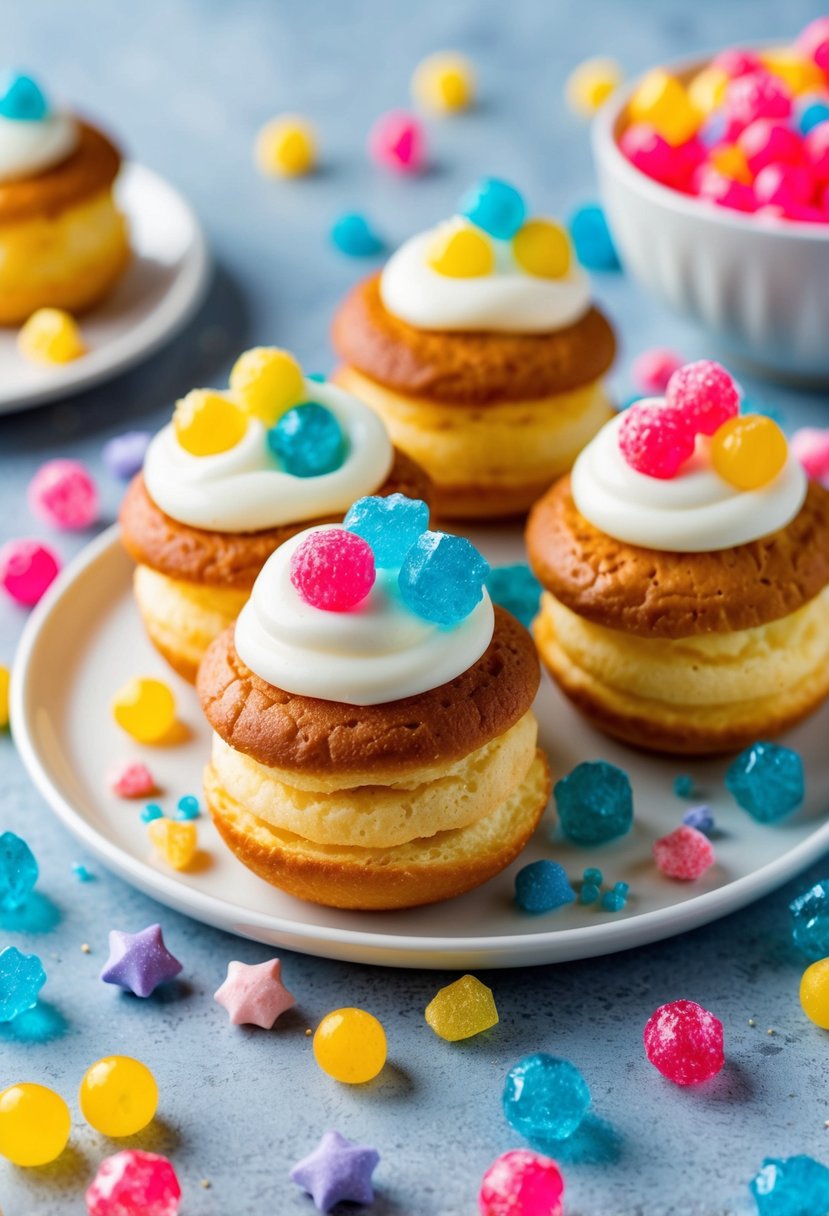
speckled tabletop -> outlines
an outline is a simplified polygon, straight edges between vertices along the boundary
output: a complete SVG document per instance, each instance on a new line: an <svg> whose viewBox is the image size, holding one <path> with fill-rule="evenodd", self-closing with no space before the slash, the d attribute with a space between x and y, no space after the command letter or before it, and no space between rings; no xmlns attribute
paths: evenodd
<svg viewBox="0 0 829 1216"><path fill-rule="evenodd" d="M135 1143L170 1154L184 1183L186 1216L311 1213L312 1203L286 1180L287 1169L330 1126L381 1149L374 1216L472 1216L480 1174L496 1154L517 1143L499 1111L501 1077L521 1054L545 1048L575 1061L590 1082L597 1114L609 1125L586 1146L566 1153L568 1216L722 1216L752 1211L745 1184L766 1154L810 1153L829 1162L826 1037L803 1018L796 996L802 961L789 946L787 900L829 868L829 860L764 902L691 935L604 960L490 975L502 1020L496 1032L454 1047L434 1038L422 1011L445 975L368 968L285 954L284 973L300 1004L272 1033L232 1028L211 998L231 958L259 962L269 952L166 911L85 859L32 788L9 738L0 739L0 825L25 835L41 862L40 896L23 915L0 919L0 941L41 953L50 978L38 1013L0 1027L0 1086L27 1078L52 1085L72 1100L85 1067L102 1054L126 1050L152 1065L161 1087L161 1117ZM520 184L539 208L561 211L595 192L585 131L562 108L562 82L567 69L587 54L612 51L632 73L658 60L739 40L791 34L822 8L805 0L701 0L457 1L309 0L143 0L137 7L92 0L2 0L4 59L27 65L61 94L107 120L135 157L167 176L187 193L203 218L218 266L208 301L185 333L146 365L91 393L0 421L0 538L41 532L25 506L24 486L41 461L57 453L87 459L100 475L108 518L114 514L120 489L100 468L100 444L122 429L160 425L175 397L195 384L221 382L235 353L250 343L275 341L297 351L307 366L329 366L328 324L334 302L362 269L331 251L324 235L338 210L367 206L393 242L449 210L460 189L480 172L493 171ZM482 104L475 114L432 126L433 171L417 182L391 180L370 168L361 150L368 124L379 111L406 102L409 72L422 54L445 45L467 50L481 69ZM672 1089L642 1060L641 1026L657 1003L689 995L717 1012L728 1026L728 1064L718 1079L698 1092ZM343 1002L370 1008L389 1028L390 1062L377 1082L355 1090L334 1084L313 1066L305 1028ZM27 1172L0 1164L0 1206L6 1216L46 1216L83 1211L82 1190L111 1146L78 1121L67 1153L53 1166ZM182 979L146 1002L120 995L97 980L110 925L135 931L157 918L184 967ZM628 359L645 346L672 344L692 358L711 352L700 335L665 313L620 275L597 277L596 292L616 321L623 341L616 388L629 392ZM251 137L263 119L286 107L307 112L321 127L326 166L315 178L288 186L261 181L251 169ZM743 378L750 395L782 410L789 424L826 419L826 399ZM7 602L0 603L0 662L10 662L24 616ZM81 886L69 869L72 860L88 861L96 880ZM59 539L67 556L88 538Z"/></svg>

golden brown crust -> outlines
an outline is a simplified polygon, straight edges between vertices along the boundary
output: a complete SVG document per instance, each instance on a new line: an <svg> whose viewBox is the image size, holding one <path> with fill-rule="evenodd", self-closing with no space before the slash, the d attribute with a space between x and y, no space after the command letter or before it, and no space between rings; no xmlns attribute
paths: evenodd
<svg viewBox="0 0 829 1216"><path fill-rule="evenodd" d="M418 330L388 313L380 300L379 274L360 282L346 297L335 316L332 333L333 345L343 360L382 385L409 396L429 398L448 403L476 404L537 399L578 388L601 377L613 362L616 341L606 318L594 307L571 327L545 334L467 333Z"/></svg>
<svg viewBox="0 0 829 1216"><path fill-rule="evenodd" d="M0 184L0 225L22 222L39 217L56 215L71 206L109 187L117 176L121 163L121 155L117 148L103 132L81 120L77 120L79 139L75 151L65 160L33 176Z"/></svg>
<svg viewBox="0 0 829 1216"><path fill-rule="evenodd" d="M811 482L803 508L788 526L760 540L721 551L694 553L676 553L635 547L613 539L590 524L575 508L568 476L561 479L531 510L526 536L530 562L543 585L570 610L600 625L645 637L678 638L748 629L788 615L816 596L829 582L829 491Z"/></svg>
<svg viewBox="0 0 829 1216"><path fill-rule="evenodd" d="M134 560L172 578L228 588L250 589L267 558L283 543L307 528L341 520L342 515L332 515L251 533L223 533L190 527L166 515L152 500L140 472L129 485L119 512L123 544ZM405 454L396 450L393 464L385 483L375 492L382 496L398 492L430 502L431 486L424 471Z"/></svg>
<svg viewBox="0 0 829 1216"><path fill-rule="evenodd" d="M211 726L225 742L263 764L284 770L347 776L350 772L371 770L391 780L432 762L455 762L505 732L528 711L537 691L540 676L538 659L530 635L508 612L496 607L494 636L485 654L466 671L448 683L424 693L386 704L363 707L299 696L277 689L251 672L236 654L232 628L211 643L200 668L196 683L202 708Z"/></svg>

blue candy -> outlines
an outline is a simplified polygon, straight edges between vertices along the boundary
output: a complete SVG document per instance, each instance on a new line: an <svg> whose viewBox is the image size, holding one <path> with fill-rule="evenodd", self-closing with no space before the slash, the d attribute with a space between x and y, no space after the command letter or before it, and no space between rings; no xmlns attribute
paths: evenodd
<svg viewBox="0 0 829 1216"><path fill-rule="evenodd" d="M593 883L583 882L580 889L579 896L579 902L585 905L589 905L595 903L599 900L601 894L600 887Z"/></svg>
<svg viewBox="0 0 829 1216"><path fill-rule="evenodd" d="M626 902L626 896L620 892L615 890L606 891L602 896L601 905L603 910L614 913L624 909Z"/></svg>
<svg viewBox="0 0 829 1216"><path fill-rule="evenodd" d="M515 876L515 901L520 910L532 914L537 914L551 911L575 901L575 892L571 886L564 869L560 864L550 860L539 860L523 867Z"/></svg>
<svg viewBox="0 0 829 1216"><path fill-rule="evenodd" d="M36 82L30 77L24 74L9 74L0 85L0 114L7 119L19 121L41 121L47 117L49 109L45 96Z"/></svg>
<svg viewBox="0 0 829 1216"><path fill-rule="evenodd" d="M73 873L79 882L86 883L93 881L94 876L83 863L73 863L71 868Z"/></svg>
<svg viewBox="0 0 829 1216"><path fill-rule="evenodd" d="M0 1022L9 1022L22 1013L36 1005L40 990L46 981L46 975L39 956L33 955L24 955L15 946L10 946L0 951Z"/></svg>
<svg viewBox="0 0 829 1216"><path fill-rule="evenodd" d="M523 1058L508 1072L502 1098L504 1113L510 1126L532 1144L540 1148L551 1142L566 1140L578 1129L591 1103L590 1091L579 1070L567 1060L554 1057L546 1053L537 1053Z"/></svg>
<svg viewBox="0 0 829 1216"><path fill-rule="evenodd" d="M313 372L311 373L305 373L305 379L318 383L325 383L326 379L326 375L319 372Z"/></svg>
<svg viewBox="0 0 829 1216"><path fill-rule="evenodd" d="M523 198L514 187L497 178L483 178L466 192L459 203L459 212L477 226L494 238L508 240L514 236L524 223L526 208Z"/></svg>
<svg viewBox="0 0 829 1216"><path fill-rule="evenodd" d="M802 109L797 119L797 127L801 134L805 135L815 127L829 120L829 104L819 100L814 100Z"/></svg>
<svg viewBox="0 0 829 1216"><path fill-rule="evenodd" d="M694 781L690 775L683 774L675 777L673 783L673 788L674 794L678 797L686 799L696 797Z"/></svg>
<svg viewBox="0 0 829 1216"><path fill-rule="evenodd" d="M802 761L797 752L774 743L758 741L742 752L727 769L725 784L740 806L760 823L773 823L790 813L802 802L804 795L804 781Z"/></svg>
<svg viewBox="0 0 829 1216"><path fill-rule="evenodd" d="M491 569L486 581L486 586L492 600L513 614L525 627L529 627L538 612L542 588L540 583L526 563L518 563Z"/></svg>
<svg viewBox="0 0 829 1216"><path fill-rule="evenodd" d="M201 814L199 801L198 798L192 795L184 795L178 801L174 818L180 820L190 820L198 818Z"/></svg>
<svg viewBox="0 0 829 1216"><path fill-rule="evenodd" d="M410 548L429 527L429 506L421 500L409 498L402 494L396 493L385 497L370 496L359 499L349 509L344 520L344 527L364 539L371 546L377 568L397 568L401 566Z"/></svg>
<svg viewBox="0 0 829 1216"><path fill-rule="evenodd" d="M289 474L302 478L324 475L340 467L346 455L346 440L339 422L332 412L318 402L307 402L289 409L267 433L269 447Z"/></svg>
<svg viewBox="0 0 829 1216"><path fill-rule="evenodd" d="M749 1188L757 1207L758 1216L822 1216L829 1211L829 1169L813 1158L805 1155L799 1155L784 1159L765 1158L759 1173L749 1182Z"/></svg>
<svg viewBox="0 0 829 1216"><path fill-rule="evenodd" d="M381 253L385 247L385 243L372 228L368 220L363 214L356 212L342 214L334 223L331 230L331 240L339 251L351 257L370 257Z"/></svg>
<svg viewBox="0 0 829 1216"><path fill-rule="evenodd" d="M588 867L583 872L583 881L600 887L604 880L603 874L601 870L595 867Z"/></svg>
<svg viewBox="0 0 829 1216"><path fill-rule="evenodd" d="M817 881L810 889L794 899L788 906L794 921L792 932L794 942L812 962L829 956L829 879Z"/></svg>
<svg viewBox="0 0 829 1216"><path fill-rule="evenodd" d="M633 805L631 785L625 772L608 762L582 762L555 785L554 792L561 828L564 835L575 844L586 846L603 843L628 833L633 821Z"/></svg>
<svg viewBox="0 0 829 1216"><path fill-rule="evenodd" d="M39 873L38 863L27 843L13 832L8 831L0 835L0 908L4 911L12 911L23 905L31 893L37 881Z"/></svg>
<svg viewBox="0 0 829 1216"><path fill-rule="evenodd" d="M149 803L141 810L140 817L144 823L148 823L163 817L163 810L157 803Z"/></svg>
<svg viewBox="0 0 829 1216"><path fill-rule="evenodd" d="M686 825L695 828L709 837L715 829L715 822L708 805L702 804L691 808L683 815L682 823Z"/></svg>
<svg viewBox="0 0 829 1216"><path fill-rule="evenodd" d="M618 257L603 209L597 204L586 204L574 210L569 221L569 229L577 257L581 265L591 270L617 270L620 266Z"/></svg>
<svg viewBox="0 0 829 1216"><path fill-rule="evenodd" d="M398 585L402 599L410 610L423 618L450 628L465 619L482 599L484 582L489 570L488 564L473 545L465 538L438 532L424 531L409 550L399 574Z"/></svg>

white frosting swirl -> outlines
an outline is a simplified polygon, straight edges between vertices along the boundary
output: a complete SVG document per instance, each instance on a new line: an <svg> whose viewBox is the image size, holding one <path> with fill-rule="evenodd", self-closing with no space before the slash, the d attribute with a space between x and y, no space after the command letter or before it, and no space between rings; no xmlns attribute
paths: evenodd
<svg viewBox="0 0 829 1216"><path fill-rule="evenodd" d="M0 116L0 181L4 182L36 175L68 158L76 148L78 141L78 128L73 118L66 113L53 113L40 120L16 120Z"/></svg>
<svg viewBox="0 0 829 1216"><path fill-rule="evenodd" d="M579 456L572 471L572 497L579 512L595 527L622 542L648 548L679 552L704 552L724 549L754 541L786 526L798 513L806 496L808 480L799 462L790 453L784 467L774 480L758 490L741 491L723 480L711 466L707 450L710 441L699 437L695 454L673 479L656 479L635 471L623 457L618 440L623 414L608 422ZM658 398L647 403L660 405Z"/></svg>
<svg viewBox="0 0 829 1216"><path fill-rule="evenodd" d="M511 242L490 238L495 251L495 270L492 274L470 278L454 278L439 273L427 263L427 250L439 231L439 227L408 239L390 258L381 274L380 295L387 311L418 329L445 331L495 331L511 333L535 333L555 331L574 323L588 311L591 303L590 281L583 269L574 261L567 276L556 279L534 276L523 271L514 258Z"/></svg>
<svg viewBox="0 0 829 1216"><path fill-rule="evenodd" d="M356 705L382 704L419 694L450 681L471 666L488 649L493 633L495 615L487 591L471 613L457 627L445 628L417 617L405 607L396 592L397 571L379 569L373 589L357 609L343 613L320 610L303 601L290 580L291 555L313 529L292 538L274 551L257 578L251 595L235 626L235 646L243 662L263 680L290 693Z"/></svg>
<svg viewBox="0 0 829 1216"><path fill-rule="evenodd" d="M393 448L381 420L366 406L334 385L305 380L305 399L319 402L332 412L341 426L347 442L347 453L341 466L331 472L311 477L299 477L280 470L268 448L264 424L252 417L241 441L229 450L212 456L194 456L180 446L172 423L161 430L150 443L144 463L144 480L151 498L167 514L183 524L227 533L255 531L345 512L354 500L375 491L383 484L393 464Z"/></svg>

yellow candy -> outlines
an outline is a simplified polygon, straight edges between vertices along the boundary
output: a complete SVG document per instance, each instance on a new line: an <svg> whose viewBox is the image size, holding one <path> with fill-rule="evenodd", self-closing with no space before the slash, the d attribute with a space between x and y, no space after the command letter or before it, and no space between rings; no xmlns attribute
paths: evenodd
<svg viewBox="0 0 829 1216"><path fill-rule="evenodd" d="M0 1092L0 1154L18 1166L33 1167L48 1164L60 1156L67 1144L71 1128L70 1114L66 1103L61 1096L49 1088L34 1083L20 1083Z"/></svg>
<svg viewBox="0 0 829 1216"><path fill-rule="evenodd" d="M825 79L821 71L813 61L804 58L790 47L779 47L760 53L759 58L768 71L783 82L795 96L811 91L821 91L825 84Z"/></svg>
<svg viewBox="0 0 829 1216"><path fill-rule="evenodd" d="M701 114L692 104L681 82L662 69L654 69L646 75L632 96L629 107L630 116L633 121L649 123L671 145L683 144L694 135L701 123Z"/></svg>
<svg viewBox="0 0 829 1216"><path fill-rule="evenodd" d="M800 987L800 999L803 1010L809 1019L823 1029L829 1029L829 958L825 958L810 965L802 976Z"/></svg>
<svg viewBox="0 0 829 1216"><path fill-rule="evenodd" d="M97 1131L106 1136L118 1138L135 1134L147 1126L155 1115L158 1103L158 1089L152 1073L142 1062L127 1056L111 1056L98 1061L89 1068L82 1079L79 1092L79 1104L84 1118Z"/></svg>
<svg viewBox="0 0 829 1216"><path fill-rule="evenodd" d="M454 52L447 51L435 53L425 58L416 68L412 78L411 89L414 100L423 107L436 113L446 113L465 109L473 104L475 96L475 74L471 62L464 56Z"/></svg>
<svg viewBox="0 0 829 1216"><path fill-rule="evenodd" d="M440 990L425 1009L425 1019L434 1032L444 1040L452 1042L467 1039L495 1026L499 1019L492 991L474 976L466 975Z"/></svg>
<svg viewBox="0 0 829 1216"><path fill-rule="evenodd" d="M730 419L715 432L711 445L711 458L714 469L728 483L741 490L755 490L767 485L781 472L787 460L788 448L784 433L772 419L759 415L745 415Z"/></svg>
<svg viewBox="0 0 829 1216"><path fill-rule="evenodd" d="M184 870L190 865L197 851L198 844L196 823L188 821L176 821L165 818L158 818L147 824L147 833L152 844L159 856L175 870Z"/></svg>
<svg viewBox="0 0 829 1216"><path fill-rule="evenodd" d="M709 65L694 76L688 86L688 99L699 113L707 116L720 106L724 100L725 94L729 79L726 73L720 69Z"/></svg>
<svg viewBox="0 0 829 1216"><path fill-rule="evenodd" d="M220 394L209 390L194 389L178 402L173 417L173 425L178 442L184 450L195 456L204 457L228 451L237 445L246 433L248 422L245 412L236 404Z"/></svg>
<svg viewBox="0 0 829 1216"><path fill-rule="evenodd" d="M255 160L260 171L267 176L292 177L306 175L314 169L316 161L316 136L313 126L301 116L293 114L283 114L275 117L266 123L259 132L255 145Z"/></svg>
<svg viewBox="0 0 829 1216"><path fill-rule="evenodd" d="M48 364L61 364L69 362L85 354L87 349L76 321L69 313L55 308L41 308L30 316L18 333L18 349L23 356L31 361Z"/></svg>
<svg viewBox="0 0 829 1216"><path fill-rule="evenodd" d="M232 391L242 407L247 413L258 418L268 427L272 427L287 410L303 401L306 395L302 370L296 359L287 351L277 348L257 347L245 352L239 357L231 370L229 384Z"/></svg>
<svg viewBox="0 0 829 1216"><path fill-rule="evenodd" d="M112 704L112 713L118 725L135 739L143 743L157 743L170 733L176 721L175 699L168 686L158 679L136 677L128 682L116 695Z"/></svg>
<svg viewBox="0 0 829 1216"><path fill-rule="evenodd" d="M721 173L726 177L744 184L751 184L753 177L742 149L733 145L724 145L712 151L710 155L710 163Z"/></svg>
<svg viewBox="0 0 829 1216"><path fill-rule="evenodd" d="M608 57L592 57L582 62L570 73L565 84L565 94L568 105L576 113L585 117L591 117L619 86L623 77L622 71L617 61Z"/></svg>
<svg viewBox="0 0 829 1216"><path fill-rule="evenodd" d="M320 1068L336 1080L350 1084L360 1084L371 1080L379 1074L385 1063L387 1055L386 1035L381 1024L372 1014L357 1008L342 1008L327 1014L318 1026L313 1039L314 1056Z"/></svg>
<svg viewBox="0 0 829 1216"><path fill-rule="evenodd" d="M553 279L565 276L569 272L571 261L571 249L568 234L562 226L552 221L541 219L531 219L522 226L513 239L513 252L517 262L528 273L534 276Z"/></svg>
<svg viewBox="0 0 829 1216"><path fill-rule="evenodd" d="M426 261L438 273L450 278L469 278L485 276L492 273L495 265L494 250L488 237L472 225L464 221L453 221L441 226L426 251Z"/></svg>
<svg viewBox="0 0 829 1216"><path fill-rule="evenodd" d="M10 675L9 669L4 666L0 665L0 729L5 729L9 723L9 697Z"/></svg>

